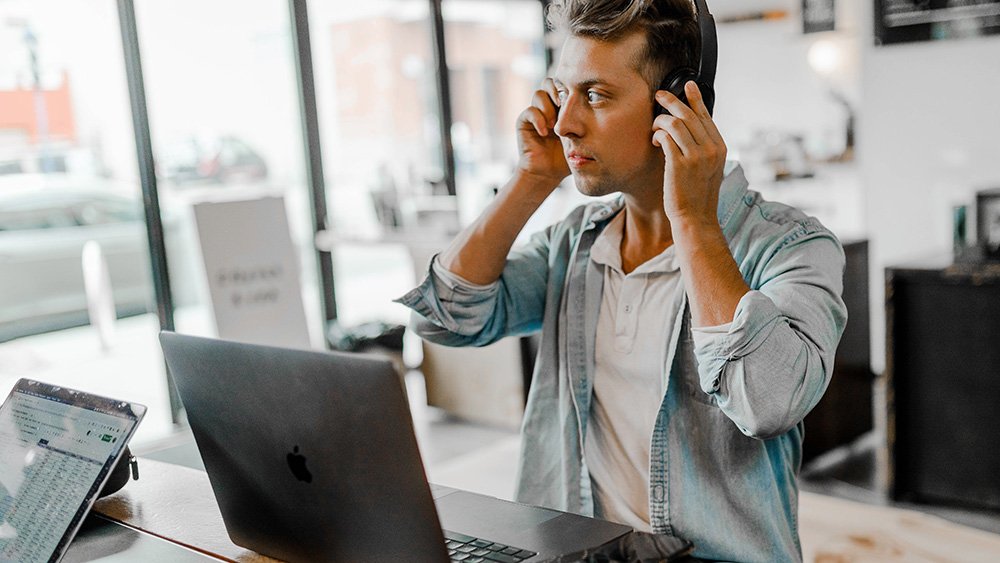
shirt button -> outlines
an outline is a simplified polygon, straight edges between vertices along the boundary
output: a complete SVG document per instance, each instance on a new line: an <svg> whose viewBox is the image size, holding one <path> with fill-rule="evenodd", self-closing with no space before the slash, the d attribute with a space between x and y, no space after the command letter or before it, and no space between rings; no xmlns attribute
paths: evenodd
<svg viewBox="0 0 1000 563"><path fill-rule="evenodd" d="M631 305L626 305L625 307L625 311L626 313L630 313L631 311Z"/></svg>

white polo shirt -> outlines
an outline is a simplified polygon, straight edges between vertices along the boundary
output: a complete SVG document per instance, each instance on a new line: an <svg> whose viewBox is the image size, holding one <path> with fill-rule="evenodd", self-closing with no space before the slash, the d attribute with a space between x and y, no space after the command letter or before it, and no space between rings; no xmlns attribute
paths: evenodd
<svg viewBox="0 0 1000 563"><path fill-rule="evenodd" d="M605 266L603 293L597 326L592 406L588 422L584 456L591 477L596 516L631 526L638 530L651 531L649 511L649 462L650 442L656 418L665 392L664 369L670 336L682 303L684 288L673 245L626 275L622 270L620 249L626 212L620 212L594 241L590 259Z"/></svg>

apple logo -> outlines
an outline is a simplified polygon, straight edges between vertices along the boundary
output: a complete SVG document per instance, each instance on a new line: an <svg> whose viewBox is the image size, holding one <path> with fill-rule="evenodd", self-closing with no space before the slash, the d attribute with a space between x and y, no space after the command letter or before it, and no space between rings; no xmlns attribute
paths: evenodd
<svg viewBox="0 0 1000 563"><path fill-rule="evenodd" d="M309 483L312 481L312 476L306 465L306 457L298 453L300 448L296 445L293 449L292 453L287 454L286 459L292 473L297 480Z"/></svg>

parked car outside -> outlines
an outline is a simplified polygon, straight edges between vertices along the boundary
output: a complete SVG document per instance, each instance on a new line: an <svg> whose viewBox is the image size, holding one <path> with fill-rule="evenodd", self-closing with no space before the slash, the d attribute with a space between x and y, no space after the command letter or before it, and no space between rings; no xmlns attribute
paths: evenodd
<svg viewBox="0 0 1000 563"><path fill-rule="evenodd" d="M245 142L233 136L225 136L217 138L190 138L167 147L163 152L161 169L164 180L178 186L193 184L224 184L237 182L262 181L268 177L268 169L265 160Z"/></svg>
<svg viewBox="0 0 1000 563"><path fill-rule="evenodd" d="M0 180L0 342L23 336L89 323L81 260L83 245L90 240L99 242L108 265L117 315L121 317L156 311L143 209L136 186L121 186L100 178L82 178L50 174L46 175L8 175ZM181 219L177 214L164 211L164 228L172 274L175 304L194 301L190 259L173 251L184 247L180 238L186 237Z"/></svg>
<svg viewBox="0 0 1000 563"><path fill-rule="evenodd" d="M64 142L53 142L45 147L37 146L26 146L6 147L0 151L0 177L11 175L64 174L79 176L99 176L107 173L102 162L91 148Z"/></svg>

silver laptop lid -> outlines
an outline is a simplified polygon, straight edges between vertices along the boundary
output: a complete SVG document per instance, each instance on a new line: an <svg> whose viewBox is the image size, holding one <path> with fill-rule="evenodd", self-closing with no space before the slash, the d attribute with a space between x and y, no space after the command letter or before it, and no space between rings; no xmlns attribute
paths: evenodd
<svg viewBox="0 0 1000 563"><path fill-rule="evenodd" d="M267 555L291 561L447 561L444 539L419 454L402 383L390 361L367 355L292 350L161 332L160 339L168 367L175 381L232 542Z"/></svg>

